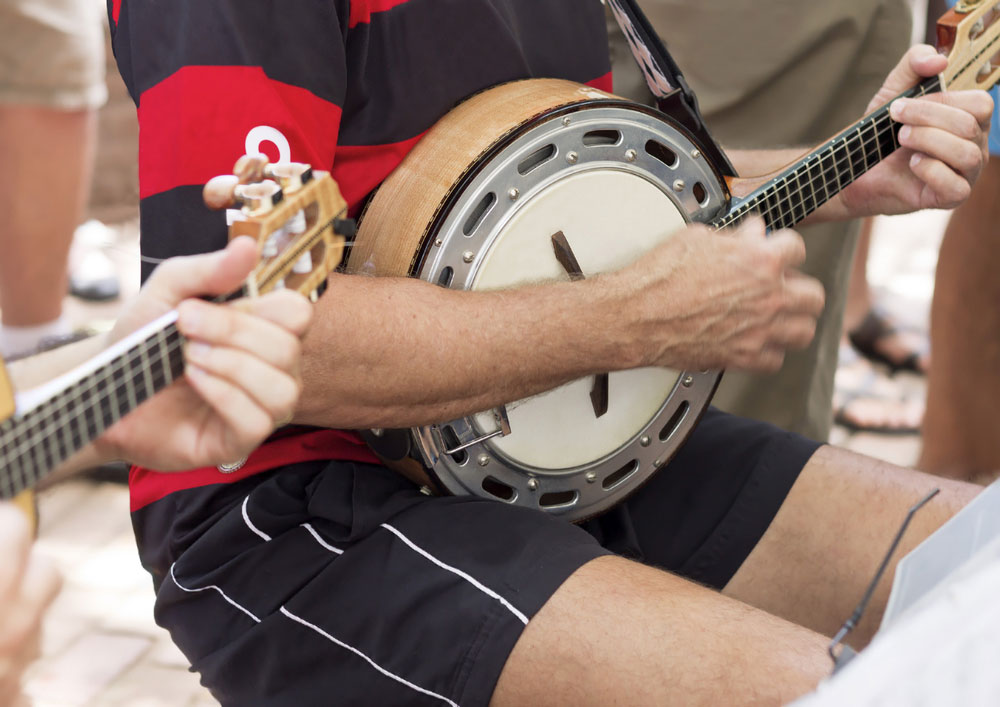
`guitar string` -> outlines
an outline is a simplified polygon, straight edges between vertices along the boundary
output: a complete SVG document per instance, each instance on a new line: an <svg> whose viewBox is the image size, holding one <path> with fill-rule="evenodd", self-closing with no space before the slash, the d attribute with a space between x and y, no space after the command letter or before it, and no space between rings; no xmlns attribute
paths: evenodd
<svg viewBox="0 0 1000 707"><path fill-rule="evenodd" d="M883 154L872 162L869 150L874 145L881 153L881 144L885 143L889 154L895 152L898 146L892 136L881 133L861 140L856 147L848 146L845 154L841 149L853 136L845 138L841 146L832 145L825 154L812 155L768 185L747 196L737 208L714 222L718 229L734 225L752 212L756 212L768 218L770 227L789 227L802 220L845 189L884 159ZM828 156L833 158L829 165L823 165ZM860 158L863 162L855 167L855 162ZM813 170L818 168L818 173L813 177ZM849 175L845 173L845 167L850 171ZM784 188L785 196L779 193Z"/></svg>
<svg viewBox="0 0 1000 707"><path fill-rule="evenodd" d="M70 456L77 450L68 450L78 442L71 428L73 422L86 424L86 429L79 425L81 439L79 449L123 417L116 395L119 385L98 396L90 403L82 400L84 395L93 396L102 385L113 384L115 375L121 371L131 375L131 380L124 378L121 383L129 397L129 413L138 406L136 393L137 379L142 376L148 392L142 403L157 392L152 375L152 368L158 364L162 367L163 381L162 390L175 380L169 357L183 347L185 340L172 324L147 338L128 351L125 355L93 372L58 394L61 399L72 387L78 389L57 406L50 406L48 400L27 415L44 409L42 417L31 421L33 432L13 448L0 454L0 471L16 461L21 463L17 474L25 488L31 468L22 462L23 458L36 451L35 458L47 463L46 453L54 460ZM11 426L0 434L0 450L16 438L18 418L10 418ZM66 444L68 452L64 457L58 438L50 444L50 440L60 432L68 433ZM346 205L318 230L325 230L347 211ZM95 435L88 440L84 439L90 434L90 424L86 417L87 412L94 412ZM160 350L161 359L149 360L149 350L154 341ZM106 422L103 410L94 410L103 406L105 399L115 407L107 412L111 418ZM140 259L150 263L164 261L140 255ZM165 341L176 333L175 341L168 346ZM13 485L13 479L10 484L4 483L2 487L9 492ZM133 363L140 361L140 371L134 371ZM90 379L89 387L79 385ZM38 446L48 448L35 451Z"/></svg>
<svg viewBox="0 0 1000 707"><path fill-rule="evenodd" d="M814 187L822 181L827 194L824 204L842 191L859 177L854 172L854 159L860 157L864 162L859 167L862 175L898 149L898 141L888 109L890 102L863 121L834 138L826 149L812 153L801 160L798 166L787 170L772 183L747 196L741 206L718 220L718 229L732 225L754 211L749 209L741 213L740 209L750 205L751 200L765 201L772 194L776 201L760 213L774 218L776 210L780 210L776 217L783 219L788 216L792 225L800 219L796 218L793 197L800 197L800 205L805 212L806 203L801 171L811 172L810 161L815 159L820 171L817 177L809 179L804 186L812 189L813 201L817 202L817 191ZM935 77L900 97L921 97L940 88L940 81ZM872 143L877 149L884 139L891 139L892 149L884 156L879 148L878 159L868 165ZM829 183L825 176L832 168L837 179L837 188L834 194L830 195ZM852 179L845 185L840 185L844 165L850 169ZM793 178L800 186L793 191L789 188ZM831 164L824 167L822 162L828 157L834 158ZM782 197L776 192L784 186L787 197ZM849 142L859 136L858 145L852 147ZM806 212L802 218L819 208L818 204L810 211ZM870 129L872 134L866 137L862 134Z"/></svg>
<svg viewBox="0 0 1000 707"><path fill-rule="evenodd" d="M6 451L5 455L21 455L26 445L33 445L38 441L39 433L46 437L51 435L53 423L64 427L75 420L59 420L58 416L74 407L82 407L84 411L95 406L81 399L85 396L93 396L101 386L113 386L112 393L122 386L131 387L130 393L134 393L142 370L136 370L134 364L141 361L141 354L137 345L125 355L88 375L65 389L57 397L50 400L26 414L21 420L26 419L33 413L42 410L43 415L29 419L33 429L32 434L16 446ZM10 428L2 436L1 446L8 445L17 438L16 430ZM167 348L168 356L174 354L184 342L179 341ZM169 358L162 361L149 361L150 368L158 364L169 363ZM120 373L126 375L119 384L115 384L115 377ZM141 343L147 344L160 335L156 334ZM104 399L104 394L94 400L98 403ZM49 404L56 401L61 404L54 406ZM172 332L166 336L173 336Z"/></svg>
<svg viewBox="0 0 1000 707"><path fill-rule="evenodd" d="M46 437L30 448L20 450L8 466L11 470L9 477L4 486L8 495L15 491L32 486L50 470L69 457L102 433L108 427L117 422L120 416L108 415L102 411L98 416L86 417L81 413L77 426L78 432L62 424L55 429L56 437ZM170 377L163 377L163 381L166 385Z"/></svg>
<svg viewBox="0 0 1000 707"><path fill-rule="evenodd" d="M797 167L744 198L737 208L712 222L716 229L728 228L735 225L752 213L759 213L769 221L769 228L790 226L803 219L852 184L859 175L855 173L853 162L856 157L864 157L867 153L836 156L838 146L833 146L825 155L821 154L813 165L808 164L817 157L810 156ZM882 160L877 160L870 165L859 166L860 173L864 174ZM876 146L881 144L886 135L881 135L874 138ZM811 172L816 166L820 169L818 176L812 177ZM810 176L809 181L804 181L800 169ZM827 165L823 165L828 156L834 159ZM843 167L848 167L852 173L848 176ZM811 207L807 200L811 197L814 202ZM784 196L779 193L783 188L786 192ZM800 209L802 213L801 219L797 214ZM865 149L871 145L866 142ZM896 151L894 146L890 153Z"/></svg>
<svg viewBox="0 0 1000 707"><path fill-rule="evenodd" d="M172 337L174 332L167 333L168 326L145 340L129 351L127 355L96 371L72 386L78 388L57 406L49 406L42 417L31 421L32 433L0 457L4 466L25 457L39 445L50 440L56 432L66 430L69 434L72 442L76 442L76 435L71 428L72 424L97 407L105 400L115 396L119 387L125 386L131 400L136 400L135 395L139 377L151 372L154 366L161 365L165 388L172 374L169 357L183 347L184 339L174 337L174 342L165 348L158 344L167 353L167 357L159 360L147 360L147 364L141 364L143 355L141 349L161 337ZM10 443L12 437L16 438L16 428L12 427L0 436L0 447ZM90 404L81 398L85 396L93 396L99 387L111 384L115 386L99 395ZM102 415L94 420L94 428L107 427L118 420L105 423ZM83 419L86 429L79 425L81 439L89 434L89 421ZM123 372L126 376L119 384L114 384L115 375ZM63 413L69 413L69 419L59 419ZM61 456L61 450L55 448L56 455ZM141 363L139 370L134 367L136 363ZM88 382L84 387L78 384ZM147 399L156 391L151 391ZM84 440L82 446L90 441ZM118 415L119 421L124 415Z"/></svg>
<svg viewBox="0 0 1000 707"><path fill-rule="evenodd" d="M71 384L58 394L27 413L25 417L44 409L46 413L32 422L36 425L43 420L48 420L52 415L61 413L77 402L83 394L92 394L99 385L114 383L114 377L119 373L132 373L133 381L123 380L122 384L132 382L134 389L135 379L142 371L134 369L134 364L141 359L141 347L149 347L159 336L174 337L175 333L180 335L173 323L157 331L108 363ZM6 430L0 436L0 447L9 444L16 435L12 430ZM91 387L78 390L67 398L66 394L72 389L87 380L91 381ZM183 339L171 345L170 354L174 353L179 345L183 345ZM63 398L63 405L52 407L51 403L59 400ZM149 365L155 365L157 361L151 361ZM10 418L15 421L25 418Z"/></svg>
<svg viewBox="0 0 1000 707"><path fill-rule="evenodd" d="M148 337L131 349L125 354L98 370L93 372L86 377L94 379L96 387L101 382L96 378L96 374L102 371L111 371L105 378L111 378L125 366L130 366L135 362L136 357L141 358L146 355L146 347L152 346L155 340L162 349L162 344L159 340L160 336L167 337L172 336L176 331L176 324L171 324ZM52 408L50 412L54 414L61 412L70 404L74 404L79 398L79 394L73 396L61 407ZM330 226L338 218L346 212L346 207L339 210L335 215L317 230L321 231ZM9 443L13 432L9 430L0 434L0 446ZM172 353L178 349L175 345L168 353ZM144 374L142 368L135 375ZM4 423L0 421L0 428ZM94 392L90 390L81 392Z"/></svg>
<svg viewBox="0 0 1000 707"><path fill-rule="evenodd" d="M789 218L791 223L798 221L795 212L796 198L805 212L808 207L806 200L811 195L816 207L807 211L806 215L819 208L819 182L827 196L823 200L824 204L859 178L854 169L855 160L860 157L864 163L858 167L862 175L897 150L898 145L891 118L886 122L887 112L874 120L859 126L848 135L833 139L841 141L839 145L832 143L826 149L811 154L800 161L799 165L788 170L768 185L747 196L737 209L717 220L718 228L728 227L755 210L749 206L766 206L764 210L759 212L775 221ZM850 171L850 181L845 185L841 183L845 165ZM869 165L870 150L873 145L878 151L878 158ZM859 139L857 146L849 143L858 135L870 130L872 134ZM884 156L880 147L884 141L891 149ZM836 179L834 194L830 194L830 182ZM819 168L818 176L813 177L811 173L815 166ZM783 197L777 191L784 187L787 195ZM824 160L832 158L830 164L824 166ZM765 204L772 196L775 203ZM809 180L803 183L802 176L808 176ZM792 181L800 185L792 189Z"/></svg>
<svg viewBox="0 0 1000 707"><path fill-rule="evenodd" d="M23 489L27 487L33 476L35 481L53 465L63 460L101 434L104 429L121 419L120 408L117 419L106 420L102 410L93 418L93 425L85 416L88 411L96 409L97 405L78 405L82 388L60 411L70 410L74 416L65 422L55 419L49 420L44 428L36 429L32 435L28 446L23 442L5 454L6 466L18 461L14 469ZM168 361L161 368L163 387L169 384L173 372ZM51 445L53 434L60 432L68 435L64 446L68 450L64 453L58 438ZM10 481L4 485L8 492L17 485L12 472ZM124 385L134 384L140 372L136 372L133 381L123 380ZM72 422L78 422L79 433L72 431ZM43 463L33 470L32 458ZM102 404L106 396L102 394L96 400L98 404ZM111 397L115 396L118 386L110 392ZM91 425L95 431L89 439ZM49 464L48 457L58 461ZM135 400L134 389L129 397ZM143 401L156 392L152 390ZM99 382L95 380L95 388Z"/></svg>

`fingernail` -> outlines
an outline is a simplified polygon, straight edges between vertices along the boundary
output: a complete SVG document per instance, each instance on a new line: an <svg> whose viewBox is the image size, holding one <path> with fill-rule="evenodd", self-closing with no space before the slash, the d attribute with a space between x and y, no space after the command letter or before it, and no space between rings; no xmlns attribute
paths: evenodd
<svg viewBox="0 0 1000 707"><path fill-rule="evenodd" d="M211 349L209 345L202 342L190 342L187 347L187 354L189 359L198 362L202 362L206 361L210 353Z"/></svg>
<svg viewBox="0 0 1000 707"><path fill-rule="evenodd" d="M919 153L915 153L911 158L910 163L911 167L915 167L923 160L923 156Z"/></svg>
<svg viewBox="0 0 1000 707"><path fill-rule="evenodd" d="M208 377L206 372L202 369L194 365L190 364L186 366L185 373L186 376L194 380L203 380Z"/></svg>
<svg viewBox="0 0 1000 707"><path fill-rule="evenodd" d="M907 125L902 127L899 132L898 136L900 140L905 140L909 138L912 132L912 127Z"/></svg>
<svg viewBox="0 0 1000 707"><path fill-rule="evenodd" d="M182 331L188 333L197 333L202 325L203 319L202 305L196 301L193 300L182 303L179 309L178 323Z"/></svg>
<svg viewBox="0 0 1000 707"><path fill-rule="evenodd" d="M898 119L902 116L905 107L904 100L906 99L896 99L890 106L890 114L893 118Z"/></svg>

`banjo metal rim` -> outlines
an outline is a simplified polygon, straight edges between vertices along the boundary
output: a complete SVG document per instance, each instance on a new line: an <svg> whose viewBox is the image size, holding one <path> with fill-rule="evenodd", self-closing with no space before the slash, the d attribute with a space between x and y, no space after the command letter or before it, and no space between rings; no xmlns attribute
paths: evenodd
<svg viewBox="0 0 1000 707"><path fill-rule="evenodd" d="M721 372L681 372L672 390L656 414L634 436L610 454L586 464L566 469L536 469L511 459L488 442L479 442L459 455L445 454L455 440L463 444L486 433L472 416L437 425L415 428L412 432L415 444L437 483L450 493L478 495L542 510L576 522L598 514L630 495L673 457L707 407L721 377ZM442 203L425 236L412 274L428 281L467 290L477 270L476 243L468 234L451 235L491 174L496 174L498 161L510 164L519 145L533 142L547 131L586 133L588 125L607 113L623 112L645 124L650 135L665 139L661 125L676 134L677 164L658 163L662 169L677 170L681 161L701 164L696 172L704 178L705 198L692 201L692 184L668 192L662 177L656 178L647 172L650 155L644 154L643 145L604 145L616 149L618 160L581 148L576 159L561 168L566 156L558 149L545 163L561 164L554 179L561 179L567 171L580 172L595 168L617 168L643 176L669 196L689 221L689 210L701 215L698 220L706 221L726 207L729 196L713 165L706 161L682 128L667 122L657 111L623 101L600 99L562 106L525 121L492 144L465 172ZM524 190L522 186L501 189L493 184L493 194L528 203L533 193L544 189L546 180L540 179ZM442 247L453 236L463 252L456 263L454 257L447 283L440 280ZM502 211L504 222L517 212L516 208ZM687 205L676 193L686 193ZM480 244L480 255L490 247Z"/></svg>

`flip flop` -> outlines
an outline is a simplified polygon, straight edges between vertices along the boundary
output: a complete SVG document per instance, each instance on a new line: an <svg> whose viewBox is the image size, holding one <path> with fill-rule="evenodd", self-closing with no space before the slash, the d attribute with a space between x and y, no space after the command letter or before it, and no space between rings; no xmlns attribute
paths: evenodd
<svg viewBox="0 0 1000 707"><path fill-rule="evenodd" d="M848 332L848 339L856 351L872 362L884 365L889 369L890 375L894 375L900 371L907 371L920 375L927 374L920 366L920 359L926 352L928 347L922 347L924 350L913 350L901 360L894 360L881 351L878 346L879 341L895 335L901 330L893 323L890 316L876 308L872 308L867 313L860 324Z"/></svg>
<svg viewBox="0 0 1000 707"><path fill-rule="evenodd" d="M889 414L871 414L871 418L891 418L894 411L897 417L907 417L905 407L916 404L909 396L900 394L900 386L890 381L848 345L842 344L840 350L840 362L835 380L834 405L834 423L851 432L867 432L888 435L910 435L919 433L919 419L914 423L867 423L862 421L865 416L858 406L868 400L872 404L889 408Z"/></svg>
<svg viewBox="0 0 1000 707"><path fill-rule="evenodd" d="M886 435L912 435L919 434L920 430L919 425L866 424L853 419L850 415L850 407L859 401L867 400L887 404L896 402L904 405L907 401L885 398L869 395L861 391L850 394L844 394L839 404L834 411L834 423L852 433L865 432Z"/></svg>

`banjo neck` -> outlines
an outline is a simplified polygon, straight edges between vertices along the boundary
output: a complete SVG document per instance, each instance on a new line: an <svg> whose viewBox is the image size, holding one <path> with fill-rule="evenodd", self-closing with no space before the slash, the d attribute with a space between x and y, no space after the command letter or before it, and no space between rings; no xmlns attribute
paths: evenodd
<svg viewBox="0 0 1000 707"><path fill-rule="evenodd" d="M102 434L105 430L184 373L183 339L176 326L176 311L171 313L143 328L77 369L19 397L17 407L26 409L23 414L9 417L0 424L0 498L9 498L35 485L52 469Z"/></svg>
<svg viewBox="0 0 1000 707"><path fill-rule="evenodd" d="M819 147L785 168L764 184L733 204L728 212L710 223L716 229L734 226L751 214L760 214L769 230L790 228L804 219L849 186L864 174L898 149L898 133L901 125L889 116L890 101L847 128ZM915 98L942 90L940 77L931 77L896 98Z"/></svg>

